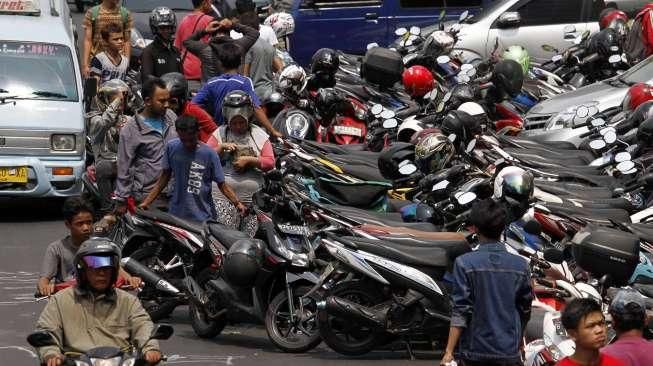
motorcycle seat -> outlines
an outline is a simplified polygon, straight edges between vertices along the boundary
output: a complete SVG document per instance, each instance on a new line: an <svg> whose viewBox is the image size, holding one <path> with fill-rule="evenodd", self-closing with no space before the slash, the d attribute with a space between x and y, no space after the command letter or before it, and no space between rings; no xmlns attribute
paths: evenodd
<svg viewBox="0 0 653 366"><path fill-rule="evenodd" d="M152 208L148 209L149 210L136 209L136 214L143 217L181 228L182 229L194 232L195 233L203 233L203 228L202 223L185 220L175 216L169 213Z"/></svg>
<svg viewBox="0 0 653 366"><path fill-rule="evenodd" d="M559 182L540 180L536 178L536 186L541 189L548 192L561 195L566 193L585 197L586 196L593 199L596 198L609 198L613 197L613 192L610 188L604 187L594 187L579 183Z"/></svg>
<svg viewBox="0 0 653 366"><path fill-rule="evenodd" d="M325 204L324 206L330 209L348 217L355 221L365 224L369 224L381 226L398 227L404 227L419 231L434 232L441 231L441 228L431 223L425 222L405 223L402 218L400 213L386 213L370 211L347 206L333 205Z"/></svg>
<svg viewBox="0 0 653 366"><path fill-rule="evenodd" d="M647 308L651 309L650 308L649 305L649 301L652 301L653 297L653 285L647 284L642 284L636 283L632 285L634 289L635 289L639 292L644 296L648 298L647 304Z"/></svg>
<svg viewBox="0 0 653 366"><path fill-rule="evenodd" d="M603 225L612 225L612 221L625 223L630 222L630 216L628 212L622 209L610 208L604 209L592 208L569 207L562 205L546 203L545 206L554 213L558 212L570 216L579 218L589 222L592 222Z"/></svg>
<svg viewBox="0 0 653 366"><path fill-rule="evenodd" d="M632 233L636 235L642 240L649 242L653 242L653 224L641 223L630 223L625 225Z"/></svg>
<svg viewBox="0 0 653 366"><path fill-rule="evenodd" d="M218 240L223 245L228 249L237 241L243 239L250 239L249 235L243 232L235 230L230 229L223 225L216 222L207 222L208 229L210 234Z"/></svg>
<svg viewBox="0 0 653 366"><path fill-rule="evenodd" d="M504 136L499 136L499 140L503 142L504 141L508 143L517 143L525 147L544 148L549 148L559 150L577 150L577 147L573 143L565 141L544 141L532 140L525 136L514 137L512 136Z"/></svg>
<svg viewBox="0 0 653 366"><path fill-rule="evenodd" d="M583 198L585 199L564 197L565 199L562 206L573 207L579 207L587 209L622 209L627 211L632 212L635 208L632 203L624 198L609 198L601 199Z"/></svg>
<svg viewBox="0 0 653 366"><path fill-rule="evenodd" d="M353 237L344 237L356 244L360 250L368 252L403 264L421 267L429 267L450 268L457 256L465 252L469 251L469 244L465 241L450 241L432 242L433 244L429 246L423 245L415 245L391 243L386 241L382 241Z"/></svg>

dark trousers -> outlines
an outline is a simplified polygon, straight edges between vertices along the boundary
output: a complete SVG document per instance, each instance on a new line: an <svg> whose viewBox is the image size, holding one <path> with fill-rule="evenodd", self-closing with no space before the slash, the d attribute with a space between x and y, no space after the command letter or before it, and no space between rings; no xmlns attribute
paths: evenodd
<svg viewBox="0 0 653 366"><path fill-rule="evenodd" d="M111 211L113 207L113 203L111 197L115 189L115 184L117 176L117 162L109 160L99 159L95 162L96 180L99 192L101 196L101 204L100 209L101 213L106 213Z"/></svg>

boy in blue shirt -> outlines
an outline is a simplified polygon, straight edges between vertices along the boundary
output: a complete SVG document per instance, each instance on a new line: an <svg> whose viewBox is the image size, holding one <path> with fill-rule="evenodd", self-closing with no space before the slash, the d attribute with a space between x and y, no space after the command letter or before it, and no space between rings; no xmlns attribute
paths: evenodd
<svg viewBox="0 0 653 366"><path fill-rule="evenodd" d="M254 116L272 137L282 137L281 133L274 129L265 112L261 107L260 101L254 90L251 79L247 77L237 74L241 64L242 53L239 46L232 42L226 42L212 46L214 52L217 56L224 70L224 74L210 79L198 92L193 99L192 102L203 107L208 113L213 115L215 122L219 125L224 123L221 106L225 96L235 90L240 90L249 94L254 104Z"/></svg>
<svg viewBox="0 0 653 366"><path fill-rule="evenodd" d="M222 193L237 207L241 214L246 213L246 208L239 200L231 188L226 184L218 154L206 144L199 142L198 135L199 125L196 118L189 116L183 115L174 122L179 138L170 141L166 144L162 166L163 170L155 186L139 207L146 209L157 197L169 182L172 175L176 177L169 204L169 212L174 215L190 221L202 222L216 219L216 211L212 197L212 183L216 182Z"/></svg>

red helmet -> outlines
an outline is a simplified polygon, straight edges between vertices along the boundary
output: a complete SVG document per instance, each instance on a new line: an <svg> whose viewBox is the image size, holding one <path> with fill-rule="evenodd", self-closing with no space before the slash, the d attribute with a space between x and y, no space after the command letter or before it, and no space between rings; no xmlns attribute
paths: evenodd
<svg viewBox="0 0 653 366"><path fill-rule="evenodd" d="M638 106L648 101L653 100L653 88L651 85L644 83L637 83L630 87L626 96L623 102L623 111L631 111L635 110Z"/></svg>
<svg viewBox="0 0 653 366"><path fill-rule="evenodd" d="M435 82L432 73L425 67L418 65L407 68L403 73L402 79L405 90L413 97L421 97L431 91L435 86Z"/></svg>
<svg viewBox="0 0 653 366"><path fill-rule="evenodd" d="M620 21L624 23L628 23L628 17L626 13L620 10L614 9L604 13L599 20L600 29L604 29L610 27L612 23L616 21Z"/></svg>

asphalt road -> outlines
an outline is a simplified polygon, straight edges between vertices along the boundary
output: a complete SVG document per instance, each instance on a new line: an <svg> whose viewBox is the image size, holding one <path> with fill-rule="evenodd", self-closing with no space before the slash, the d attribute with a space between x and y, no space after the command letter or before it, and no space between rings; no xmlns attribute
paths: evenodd
<svg viewBox="0 0 653 366"><path fill-rule="evenodd" d="M36 355L24 339L32 331L37 318L46 303L35 303L33 296L38 273L46 246L51 242L65 235L66 230L59 213L61 201L43 200L24 200L0 198L0 325L0 365L31 366L36 364ZM390 349L375 352L359 358L346 358L335 353L323 345L308 353L296 355L281 353L274 348L262 327L254 325L239 325L227 327L221 335L212 340L204 340L196 337L189 323L186 307L179 307L167 322L174 326L175 334L170 340L161 342L162 349L169 359L168 364L245 366L249 365L286 366L294 364L312 366L343 365L435 365L438 361L435 353L417 351L417 361L410 361L404 349L397 344L394 351ZM73 21L80 29L81 14L73 13Z"/></svg>

